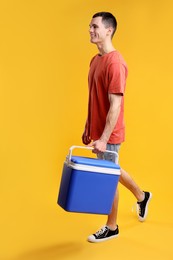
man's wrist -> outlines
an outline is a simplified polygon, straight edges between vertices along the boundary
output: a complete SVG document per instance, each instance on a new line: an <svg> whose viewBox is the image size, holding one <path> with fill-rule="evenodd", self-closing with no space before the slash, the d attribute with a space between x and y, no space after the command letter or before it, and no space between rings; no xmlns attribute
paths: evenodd
<svg viewBox="0 0 173 260"><path fill-rule="evenodd" d="M107 138L102 136L99 140L105 143L106 145L108 141L108 139Z"/></svg>

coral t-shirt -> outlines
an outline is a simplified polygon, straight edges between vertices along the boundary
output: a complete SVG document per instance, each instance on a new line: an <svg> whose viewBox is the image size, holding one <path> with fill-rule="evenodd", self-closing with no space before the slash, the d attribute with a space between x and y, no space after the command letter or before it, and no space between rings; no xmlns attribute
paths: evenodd
<svg viewBox="0 0 173 260"><path fill-rule="evenodd" d="M107 114L109 110L110 105L108 97L108 94L118 94L122 95L122 99L120 113L117 122L113 131L109 139L108 143L114 144L118 144L123 142L125 138L124 110L124 95L128 71L127 66L121 54L117 51L113 51L102 56L98 54L91 60L89 73L88 77L89 91L88 116L87 126L89 134L92 140L96 140L100 138L102 134L105 127Z"/></svg>

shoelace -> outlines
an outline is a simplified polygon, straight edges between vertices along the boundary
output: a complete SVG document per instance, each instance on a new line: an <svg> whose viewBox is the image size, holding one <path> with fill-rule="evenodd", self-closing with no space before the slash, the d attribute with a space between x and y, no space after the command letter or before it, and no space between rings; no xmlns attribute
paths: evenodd
<svg viewBox="0 0 173 260"><path fill-rule="evenodd" d="M134 212L138 212L136 213L140 215L141 211L141 210L140 206L136 203L132 206L132 210L133 214Z"/></svg>
<svg viewBox="0 0 173 260"><path fill-rule="evenodd" d="M102 227L100 230L99 229L96 233L97 236L102 235L106 230L107 232L108 227L107 229L107 226Z"/></svg>

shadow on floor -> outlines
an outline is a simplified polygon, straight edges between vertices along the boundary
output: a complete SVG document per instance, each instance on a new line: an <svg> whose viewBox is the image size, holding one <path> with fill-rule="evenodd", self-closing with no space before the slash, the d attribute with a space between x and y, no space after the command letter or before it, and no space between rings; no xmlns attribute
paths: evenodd
<svg viewBox="0 0 173 260"><path fill-rule="evenodd" d="M15 258L15 260L50 260L61 259L61 260L65 259L69 259L73 256L80 254L83 248L82 243L78 242L65 242L63 243L59 243L55 245L32 250L24 253Z"/></svg>

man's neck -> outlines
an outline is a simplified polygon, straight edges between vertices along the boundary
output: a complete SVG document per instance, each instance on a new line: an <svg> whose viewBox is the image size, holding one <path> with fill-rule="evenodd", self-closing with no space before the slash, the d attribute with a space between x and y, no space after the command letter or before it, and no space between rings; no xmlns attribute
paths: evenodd
<svg viewBox="0 0 173 260"><path fill-rule="evenodd" d="M105 44L99 43L98 42L97 47L99 51L100 55L102 55L106 54L115 50L114 45L113 47L112 43L113 42Z"/></svg>

